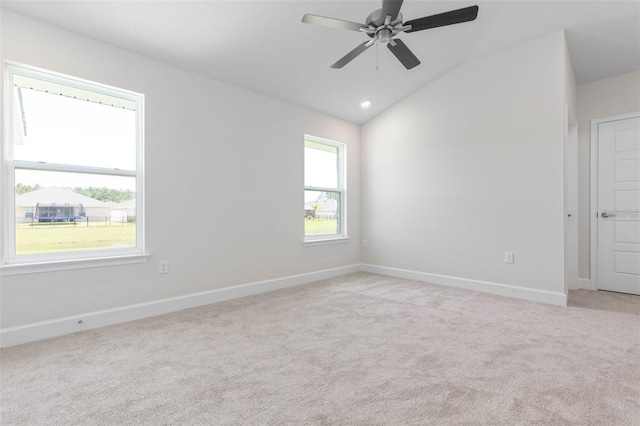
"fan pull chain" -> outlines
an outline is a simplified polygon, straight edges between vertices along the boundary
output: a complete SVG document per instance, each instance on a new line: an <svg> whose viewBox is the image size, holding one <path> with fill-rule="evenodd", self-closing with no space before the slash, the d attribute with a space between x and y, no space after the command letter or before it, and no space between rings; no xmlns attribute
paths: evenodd
<svg viewBox="0 0 640 426"><path fill-rule="evenodd" d="M379 71L379 66L378 68L379 63L379 59L378 61L379 55L379 43L376 43L376 71Z"/></svg>

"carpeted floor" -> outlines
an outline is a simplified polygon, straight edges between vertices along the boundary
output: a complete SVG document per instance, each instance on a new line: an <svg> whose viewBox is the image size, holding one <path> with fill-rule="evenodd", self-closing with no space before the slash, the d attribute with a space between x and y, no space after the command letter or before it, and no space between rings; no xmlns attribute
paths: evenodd
<svg viewBox="0 0 640 426"><path fill-rule="evenodd" d="M603 310L640 315L640 296L606 291L594 291L579 289L581 290L570 290L569 295L569 305L572 306Z"/></svg>
<svg viewBox="0 0 640 426"><path fill-rule="evenodd" d="M357 273L308 285L189 310L2 350L1 393L2 425L229 425L326 425L429 424L436 425L640 425L640 315L572 307L558 307L365 273Z"/></svg>

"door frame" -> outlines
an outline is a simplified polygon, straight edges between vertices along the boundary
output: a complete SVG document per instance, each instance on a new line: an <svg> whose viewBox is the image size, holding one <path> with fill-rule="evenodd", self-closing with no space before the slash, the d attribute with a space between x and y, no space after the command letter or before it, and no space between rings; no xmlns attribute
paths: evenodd
<svg viewBox="0 0 640 426"><path fill-rule="evenodd" d="M598 150L598 129L600 124L640 117L640 111L622 114L592 119L591 122L590 148L591 159L590 176L590 209L589 213L590 217L590 281L592 290L598 290L599 286L598 279L598 165L599 161Z"/></svg>

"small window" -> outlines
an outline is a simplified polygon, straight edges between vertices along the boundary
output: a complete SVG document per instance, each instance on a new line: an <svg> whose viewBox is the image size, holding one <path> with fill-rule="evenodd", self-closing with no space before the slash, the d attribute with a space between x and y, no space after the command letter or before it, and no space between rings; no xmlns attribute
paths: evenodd
<svg viewBox="0 0 640 426"><path fill-rule="evenodd" d="M143 95L27 66L6 64L7 80L5 122L10 130L5 141L5 165L8 177L4 193L8 195L5 222L4 264L31 263L144 254L142 198L143 184L142 164L143 140Z"/></svg>
<svg viewBox="0 0 640 426"><path fill-rule="evenodd" d="M345 177L345 155L344 144L326 140L306 135L304 154L304 206L305 228L305 240L309 241L342 237L346 237L346 231L345 208L346 204Z"/></svg>

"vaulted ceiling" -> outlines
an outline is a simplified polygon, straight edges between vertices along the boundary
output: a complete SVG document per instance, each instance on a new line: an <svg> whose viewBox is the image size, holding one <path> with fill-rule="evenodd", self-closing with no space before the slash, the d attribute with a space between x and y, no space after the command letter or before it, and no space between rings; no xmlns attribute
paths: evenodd
<svg viewBox="0 0 640 426"><path fill-rule="evenodd" d="M422 63L407 71L384 45L372 47L341 69L329 68L333 63L368 38L361 32L322 27L301 23L302 15L309 13L363 23L368 14L381 7L381 0L353 1L0 1L3 8L145 55L227 82L356 123L363 123L431 81L465 63L564 28L578 84L640 69L640 1L441 1L405 0L401 10L405 21L477 4L480 8L476 21L399 35ZM371 106L365 110L359 106L363 99L371 99Z"/></svg>

